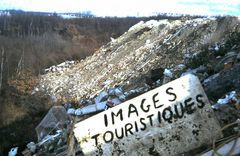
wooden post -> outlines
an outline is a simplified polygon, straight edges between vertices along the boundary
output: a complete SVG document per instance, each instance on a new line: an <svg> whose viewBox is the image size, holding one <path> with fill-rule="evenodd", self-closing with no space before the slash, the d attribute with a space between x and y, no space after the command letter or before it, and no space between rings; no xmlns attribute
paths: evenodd
<svg viewBox="0 0 240 156"><path fill-rule="evenodd" d="M70 130L69 138L67 139L69 139L68 142L67 156L75 156L75 151L74 146L75 142L74 133L73 132L74 125L76 122L76 117L74 117L72 126Z"/></svg>

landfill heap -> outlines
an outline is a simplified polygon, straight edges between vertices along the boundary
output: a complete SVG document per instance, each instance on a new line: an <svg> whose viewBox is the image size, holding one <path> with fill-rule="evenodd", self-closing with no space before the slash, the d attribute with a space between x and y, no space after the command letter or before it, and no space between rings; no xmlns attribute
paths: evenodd
<svg viewBox="0 0 240 156"><path fill-rule="evenodd" d="M42 75L39 85L35 88L34 92L43 90L53 98L55 102L59 101L63 102L67 114L71 115L71 119L68 119L68 124L72 124L76 120L70 120L75 116L83 116L87 114L106 109L114 106L163 84L187 74L194 74L199 78L210 101L222 128L230 124L237 126L223 133L225 137L232 138L239 136L239 124L240 112L240 34L240 18L234 17L222 17L220 18L205 18L174 20L167 20L140 22L132 27L120 37L103 46L91 56L79 62L75 62L70 64L65 68L61 66L61 70L58 70L57 66L50 68L45 75ZM45 150L40 149L39 151L51 152L47 154L57 155L55 152L62 147L61 152L65 154L67 150L74 151L75 146L70 147L69 141L67 146L61 144L66 144L66 137L65 138L65 143L54 140L55 145L59 143L59 147L54 147L48 144ZM39 135L41 145L50 140L52 140L65 131L63 136L68 136L69 139L72 134L69 128L60 131L53 126L56 130L54 134L49 137ZM72 104L71 101L76 101L78 105ZM199 148L195 153L202 152ZM50 134L50 131L45 133ZM78 152L80 151L78 146Z"/></svg>
<svg viewBox="0 0 240 156"><path fill-rule="evenodd" d="M217 19L213 18L199 18L201 19L185 20L177 20L171 21L167 20L140 22L132 27L125 33L117 39L112 39L112 41L95 52L95 54L70 67L68 71L62 72L55 70L46 74L41 77L40 88L47 91L52 96L58 99L62 99L68 101L74 99L81 100L79 99L95 96L103 90L104 83L107 82L108 86L122 85L134 81L151 70L157 68L172 68L177 65L181 64L185 64L187 60L199 54L205 47L218 46L222 46L232 30L235 30L239 20L236 18Z"/></svg>

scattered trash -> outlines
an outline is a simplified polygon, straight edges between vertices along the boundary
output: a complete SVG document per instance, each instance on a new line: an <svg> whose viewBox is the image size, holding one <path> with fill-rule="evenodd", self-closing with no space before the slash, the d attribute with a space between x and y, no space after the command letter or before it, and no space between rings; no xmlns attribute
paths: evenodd
<svg viewBox="0 0 240 156"><path fill-rule="evenodd" d="M239 104L240 100L240 99L239 99L237 94L236 91L232 91L230 92L227 94L226 94L224 98L218 99L217 104L213 105L212 104L212 108L217 109L223 105L230 104L234 104L238 109L240 102Z"/></svg>
<svg viewBox="0 0 240 156"><path fill-rule="evenodd" d="M215 44L215 48L214 49L215 51L219 51L220 47L218 44Z"/></svg>
<svg viewBox="0 0 240 156"><path fill-rule="evenodd" d="M106 91L102 91L98 96L96 96L94 100L95 102L96 103L92 104L91 100L88 99L80 100L80 103L85 104L83 103L87 103L87 106L81 108L75 109L76 108L67 107L67 114L80 116L98 112L101 111L102 111L111 107L113 107L121 103L126 99L126 94L125 96L122 87L116 87L114 88L110 88Z"/></svg>
<svg viewBox="0 0 240 156"><path fill-rule="evenodd" d="M27 148L33 153L37 152L36 151L37 145L33 142L31 142L27 144Z"/></svg>
<svg viewBox="0 0 240 156"><path fill-rule="evenodd" d="M221 99L220 98L217 102L218 104L222 104L222 105L230 103L232 101L237 101L237 96L236 91L231 91L230 93L225 96L225 98Z"/></svg>
<svg viewBox="0 0 240 156"><path fill-rule="evenodd" d="M74 61L66 61L62 63L55 66L52 66L46 69L45 70L46 73L51 72L60 72L60 73L66 70L72 66L73 65L77 63Z"/></svg>
<svg viewBox="0 0 240 156"><path fill-rule="evenodd" d="M88 114L101 111L105 109L106 105L106 101L102 102L101 102L91 105L81 108L76 109L75 111L75 115L79 116Z"/></svg>
<svg viewBox="0 0 240 156"><path fill-rule="evenodd" d="M173 77L173 74L169 69L165 69L163 74L166 76L167 76L171 78Z"/></svg>
<svg viewBox="0 0 240 156"><path fill-rule="evenodd" d="M55 134L49 135L51 134L46 135L38 144L38 146L41 146L46 143L46 142L55 140L55 138L59 137L62 133L62 131L61 130L57 130Z"/></svg>
<svg viewBox="0 0 240 156"><path fill-rule="evenodd" d="M70 125L71 121L68 114L80 117L84 115L106 110L136 96L146 92L157 86L168 83L171 80L190 73L198 76L202 81L208 96L212 101L219 99L217 104L212 106L212 108L219 108L213 112L219 115L221 126L236 118L240 111L228 103L240 103L236 93L239 89L239 74L240 66L235 62L240 60L240 53L232 52L228 53L224 56L219 56L220 63L219 64L220 68L215 70L215 65L203 64L193 70L186 64L202 50L198 48L210 44L203 44L209 41L215 32L214 29L207 29L207 34L199 34L198 30L202 29L206 30L210 24L214 28L218 26L216 19L198 19L184 21L184 20L172 22L167 20L144 22L143 21L132 27L129 31L119 38L115 39L111 38L112 42L109 45L102 48L91 57L84 59L73 71L69 70L75 62L66 62L49 68L44 71L48 74L42 76L40 85L32 92L34 93L44 89L51 95L53 101L60 97L67 97L69 102L73 99L77 99L77 105L70 103L65 103L64 107L67 111L60 111L59 115L53 115L54 113L47 114L36 129L38 137L38 143L31 142L27 145L28 149L25 152L30 154L36 152L40 146L49 153L54 153L59 146L65 147L59 151L66 150L66 141L63 136L67 137L69 131L66 127ZM223 44L220 42L210 46L214 52L214 60L221 51ZM190 45L189 42L183 42L182 38L189 35L196 44ZM223 146L216 150L218 153L223 154L231 149ZM141 84L132 84L135 78L142 78ZM154 146L149 149L149 153L158 155ZM125 86L118 86L127 83L135 87L129 87L124 92ZM228 92L225 98L218 99ZM63 72L68 70L67 74L58 74ZM236 145L239 149L239 137ZM134 44L131 40L138 43L140 46ZM123 41L120 47L115 46ZM129 128L129 133L131 133L130 127L125 127L125 129ZM191 25L190 32L187 25ZM60 78L55 75L62 75ZM168 53L174 55L165 55ZM189 70L185 71L188 66ZM196 30L192 30L193 26ZM233 145L231 141L229 145ZM209 69L214 71L209 72ZM224 152L222 153L222 147ZM56 74L51 73L56 72Z"/></svg>
<svg viewBox="0 0 240 156"><path fill-rule="evenodd" d="M173 77L173 72L172 74L171 70L167 69L165 69L163 75L164 73L163 84L169 83L167 82L170 82Z"/></svg>
<svg viewBox="0 0 240 156"><path fill-rule="evenodd" d="M218 132L221 129L219 124L213 114L213 112L199 80L196 76L189 74L160 87L145 93L137 97L125 102L119 106L93 116L74 125L74 134L82 149L84 154L91 156L98 155L101 151L103 155L110 155L113 153L119 156L118 150L124 152L124 155L149 155L149 151L153 146L158 155L177 155L185 151L191 150L201 146L203 144L221 136ZM188 110L184 113L185 108L189 105L182 105L180 101L191 101L191 106L196 109ZM175 112L182 112L181 115L174 116ZM181 104L180 110L175 106ZM138 127L145 127L140 130ZM148 120L150 115L152 119ZM96 126L94 123L100 123ZM161 100L161 104L157 102ZM136 145L138 149L136 152ZM166 149L173 149L171 150L164 150Z"/></svg>
<svg viewBox="0 0 240 156"><path fill-rule="evenodd" d="M53 106L48 112L42 120L38 125L36 128L37 135L38 137L38 141L40 141L48 135L52 133L54 133L54 131L62 129L66 129L68 124L70 123L70 120L68 115L64 107L62 106Z"/></svg>
<svg viewBox="0 0 240 156"><path fill-rule="evenodd" d="M189 74L192 74L197 75L199 73L203 73L207 71L207 68L206 67L201 65L200 67L196 68L191 70L190 68L187 72L183 73L182 73L181 77L182 76Z"/></svg>
<svg viewBox="0 0 240 156"><path fill-rule="evenodd" d="M108 97L108 93L106 91L102 91L95 99L95 102L96 104L102 102L102 101L106 101Z"/></svg>
<svg viewBox="0 0 240 156"><path fill-rule="evenodd" d="M180 65L176 65L173 70L176 71L183 71L186 67L186 65L182 64L178 64Z"/></svg>

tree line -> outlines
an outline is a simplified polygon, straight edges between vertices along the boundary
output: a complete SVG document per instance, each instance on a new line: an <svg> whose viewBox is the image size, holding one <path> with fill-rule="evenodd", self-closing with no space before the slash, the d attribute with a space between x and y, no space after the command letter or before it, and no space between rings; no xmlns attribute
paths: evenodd
<svg viewBox="0 0 240 156"><path fill-rule="evenodd" d="M80 60L91 54L104 44L110 41L110 37L116 38L128 30L128 28L142 20L157 19L163 19L167 17L162 16L143 18L129 17L125 18L109 17L104 18L100 17L88 16L79 18L67 19L62 18L56 14L48 15L50 14L45 14L17 11L11 11L10 14L4 14L0 15L0 74L3 76L0 76L1 86L7 85L7 80L16 78L17 77L26 71L30 72L36 75L42 74L43 69L66 60ZM178 17L170 17L173 19L180 18Z"/></svg>

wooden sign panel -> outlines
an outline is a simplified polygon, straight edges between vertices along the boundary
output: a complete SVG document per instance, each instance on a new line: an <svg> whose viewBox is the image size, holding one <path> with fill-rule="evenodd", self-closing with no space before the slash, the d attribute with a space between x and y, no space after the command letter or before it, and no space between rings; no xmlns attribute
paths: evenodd
<svg viewBox="0 0 240 156"><path fill-rule="evenodd" d="M214 116L213 112L206 95L197 77L193 75L187 75L180 78L123 103L115 107L100 113L75 125L74 133L85 155L102 155L106 156L115 155L137 156L142 155L174 155L182 153L201 146L202 144L211 143L212 139L217 137L217 133L220 127Z"/></svg>

